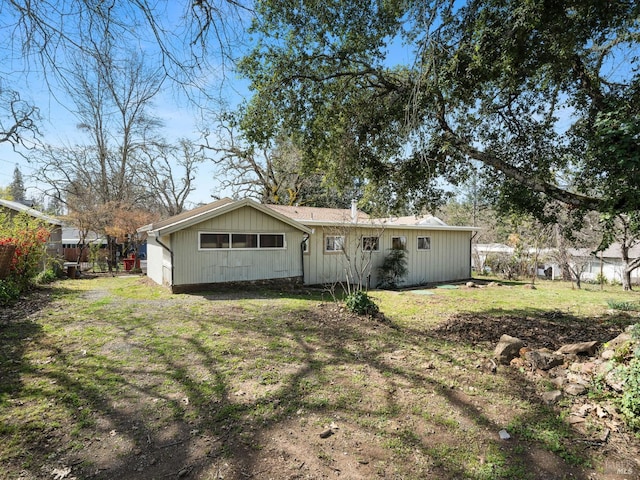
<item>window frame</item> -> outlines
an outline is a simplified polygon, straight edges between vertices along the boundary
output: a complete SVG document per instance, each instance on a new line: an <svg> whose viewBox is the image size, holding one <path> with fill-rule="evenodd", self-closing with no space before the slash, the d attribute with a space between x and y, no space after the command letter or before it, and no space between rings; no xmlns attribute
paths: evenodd
<svg viewBox="0 0 640 480"><path fill-rule="evenodd" d="M417 251L431 251L432 247L431 242L431 236L421 235L423 236L417 236L417 244L416 242ZM420 239L428 239L427 244L428 242L428 247L426 248L420 248Z"/></svg>
<svg viewBox="0 0 640 480"><path fill-rule="evenodd" d="M259 232L230 232L218 231L214 232L206 231L198 231L198 251L248 251L281 250L286 250L287 246L286 237L286 233ZM202 235L212 235L227 236L227 246L219 247L202 247ZM234 247L233 245L234 235L239 236L255 237L256 245L255 247ZM282 246L277 246L261 247L261 236L266 236L281 237L282 241Z"/></svg>
<svg viewBox="0 0 640 480"><path fill-rule="evenodd" d="M361 239L361 247L363 252L371 252L373 253L382 251L381 250L381 241L380 236L375 236L372 235L368 236L362 236ZM370 245L365 246L365 239L375 239L375 241L373 245L374 248L368 248L366 247L370 247Z"/></svg>
<svg viewBox="0 0 640 480"><path fill-rule="evenodd" d="M398 235L400 236L392 236L391 239L391 249L395 249L394 244L394 240L396 239L400 239L401 247L396 249L398 249L407 250L407 236L403 235Z"/></svg>
<svg viewBox="0 0 640 480"><path fill-rule="evenodd" d="M324 253L331 254L336 254L344 252L346 243L346 235L340 235L326 234L324 237L324 245L323 249ZM328 242L329 237L334 239L334 245L336 244L335 239L340 239L340 249L328 249Z"/></svg>

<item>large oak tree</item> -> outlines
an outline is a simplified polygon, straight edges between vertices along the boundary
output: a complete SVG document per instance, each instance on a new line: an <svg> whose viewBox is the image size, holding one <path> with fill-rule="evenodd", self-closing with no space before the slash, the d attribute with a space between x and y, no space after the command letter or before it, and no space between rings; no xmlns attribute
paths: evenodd
<svg viewBox="0 0 640 480"><path fill-rule="evenodd" d="M439 200L436 178L458 183L466 177L470 160L480 161L504 198L539 214L552 199L575 209L617 214L638 211L640 198L636 193L640 180L640 74L638 70L640 7L636 1L564 0L555 1L483 0L433 0L339 1L331 2L262 0L258 2L254 52L243 60L243 70L256 94L247 110L254 140L263 141L277 131L301 136L308 162L320 164L329 173L347 180L358 173L391 180L402 197Z"/></svg>

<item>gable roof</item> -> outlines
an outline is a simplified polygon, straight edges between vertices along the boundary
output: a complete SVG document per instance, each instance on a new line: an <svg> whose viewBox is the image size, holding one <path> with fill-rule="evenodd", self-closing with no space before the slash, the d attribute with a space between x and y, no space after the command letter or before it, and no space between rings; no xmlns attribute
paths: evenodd
<svg viewBox="0 0 640 480"><path fill-rule="evenodd" d="M195 225L202 222L233 211L246 206L256 209L293 227L306 233L311 233L311 229L300 223L251 199L247 198L242 200L234 201L228 198L224 198L217 201L177 215L156 223L147 225L139 228L138 231L145 232L154 233L159 236L167 235Z"/></svg>
<svg viewBox="0 0 640 480"><path fill-rule="evenodd" d="M44 221L49 224L59 226L63 225L62 221L25 205L21 203L7 200L3 199L0 199L0 206L13 211L20 213L25 213L33 217Z"/></svg>

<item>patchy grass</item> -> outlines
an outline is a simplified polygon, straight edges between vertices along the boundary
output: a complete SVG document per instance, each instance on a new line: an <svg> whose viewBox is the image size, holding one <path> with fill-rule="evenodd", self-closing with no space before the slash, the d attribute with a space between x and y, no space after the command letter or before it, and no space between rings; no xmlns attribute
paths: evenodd
<svg viewBox="0 0 640 480"><path fill-rule="evenodd" d="M529 344L555 342L582 335L608 337L638 319L628 312L610 313L607 301L636 302L637 294L610 288L574 290L566 283L539 282L532 291L517 283L477 289L435 289L433 295L417 295L411 292L370 292L385 316L372 318L351 315L320 292L280 292L255 290L174 296L136 276L61 281L42 290L39 306L0 315L0 453L5 479L52 478L54 469L71 468L75 478L283 478L376 478L493 479L582 478L603 470L608 454L577 442L561 410L542 405L538 393L548 387L513 369L502 366L494 376L480 368L492 355L495 338L501 334L524 335ZM498 432L505 427L513 437L510 441L499 440ZM638 441L620 434L619 439L637 450Z"/></svg>

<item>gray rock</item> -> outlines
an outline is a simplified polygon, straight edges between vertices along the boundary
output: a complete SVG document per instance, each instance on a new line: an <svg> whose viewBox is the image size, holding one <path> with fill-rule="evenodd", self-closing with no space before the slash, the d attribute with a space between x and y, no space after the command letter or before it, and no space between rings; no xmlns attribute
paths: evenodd
<svg viewBox="0 0 640 480"><path fill-rule="evenodd" d="M520 339L503 334L500 339L494 351L494 356L498 362L504 365L508 365L512 359L518 356L520 350L524 344Z"/></svg>
<svg viewBox="0 0 640 480"><path fill-rule="evenodd" d="M589 342L583 342L565 345L563 346L554 353L558 354L585 354L591 356L595 354L599 342L595 341L591 341Z"/></svg>
<svg viewBox="0 0 640 480"><path fill-rule="evenodd" d="M557 355L547 350L542 349L526 352L525 356L526 360L530 363L533 369L547 370L563 364L564 359L561 355Z"/></svg>
<svg viewBox="0 0 640 480"><path fill-rule="evenodd" d="M556 403L561 399L563 395L561 391L559 390L554 390L552 391L543 392L541 396L546 405L552 405Z"/></svg>
<svg viewBox="0 0 640 480"><path fill-rule="evenodd" d="M587 388L583 385L572 383L570 383L564 387L564 391L569 394L575 396L581 395L585 393L586 393Z"/></svg>
<svg viewBox="0 0 640 480"><path fill-rule="evenodd" d="M632 336L630 331L625 331L610 341L606 342L606 348L609 350L614 350L626 343L632 340Z"/></svg>
<svg viewBox="0 0 640 480"><path fill-rule="evenodd" d="M607 349L603 351L602 351L601 355L600 355L602 359L608 360L612 359L615 355L615 350L611 349Z"/></svg>

